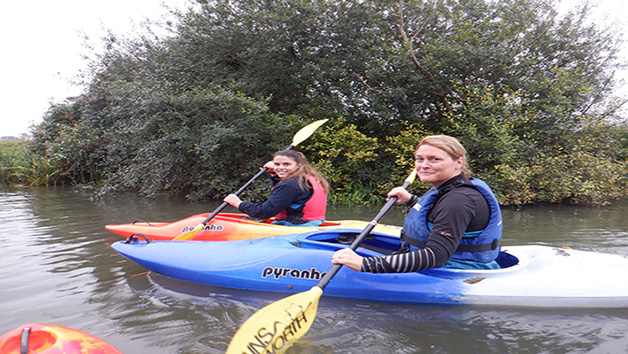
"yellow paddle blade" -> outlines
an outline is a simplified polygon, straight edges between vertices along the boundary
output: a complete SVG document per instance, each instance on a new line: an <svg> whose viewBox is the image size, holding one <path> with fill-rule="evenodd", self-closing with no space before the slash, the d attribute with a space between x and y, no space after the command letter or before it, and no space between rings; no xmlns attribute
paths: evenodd
<svg viewBox="0 0 628 354"><path fill-rule="evenodd" d="M329 120L327 119L322 119L309 124L306 126L302 128L294 135L293 139L292 146L296 146L302 142L303 141L309 138L313 133L316 130L322 125Z"/></svg>
<svg viewBox="0 0 628 354"><path fill-rule="evenodd" d="M296 294L270 304L258 311L249 318L236 333L232 339L227 350L226 354L261 353L269 353L278 354L282 353L303 336L310 328L315 318L319 300L323 292L318 286L314 286L308 291Z"/></svg>
<svg viewBox="0 0 628 354"><path fill-rule="evenodd" d="M407 182L408 184L409 185L413 183L416 177L417 173L416 169L413 169L413 170L410 175L406 178L404 182Z"/></svg>
<svg viewBox="0 0 628 354"><path fill-rule="evenodd" d="M185 241L190 240L206 225L202 223L198 225L194 228L194 229L184 233L174 238L173 241Z"/></svg>

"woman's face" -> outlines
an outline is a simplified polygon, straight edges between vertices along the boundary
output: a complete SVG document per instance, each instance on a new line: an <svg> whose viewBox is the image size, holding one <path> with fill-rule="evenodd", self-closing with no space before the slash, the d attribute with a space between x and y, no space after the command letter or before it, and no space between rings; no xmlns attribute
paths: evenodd
<svg viewBox="0 0 628 354"><path fill-rule="evenodd" d="M300 164L299 164L291 158L284 156L279 155L273 158L274 167L274 171L278 177L282 178L282 179L296 171L299 168Z"/></svg>
<svg viewBox="0 0 628 354"><path fill-rule="evenodd" d="M460 168L462 167L464 159L463 157L454 160L448 153L440 149L430 145L421 145L417 150L415 154L415 167L421 181L430 184L437 189L440 185L461 172Z"/></svg>

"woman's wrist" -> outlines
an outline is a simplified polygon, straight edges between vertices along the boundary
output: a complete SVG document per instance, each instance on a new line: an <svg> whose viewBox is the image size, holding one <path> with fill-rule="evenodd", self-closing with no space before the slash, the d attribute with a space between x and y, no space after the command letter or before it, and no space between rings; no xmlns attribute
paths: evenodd
<svg viewBox="0 0 628 354"><path fill-rule="evenodd" d="M405 203L408 207L412 207L417 202L419 198L418 196L414 194L410 194L410 199Z"/></svg>

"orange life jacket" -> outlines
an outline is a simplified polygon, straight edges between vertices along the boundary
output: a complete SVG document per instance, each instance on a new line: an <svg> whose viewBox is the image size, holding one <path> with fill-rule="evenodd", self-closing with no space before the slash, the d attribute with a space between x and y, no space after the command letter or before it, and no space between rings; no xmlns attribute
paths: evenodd
<svg viewBox="0 0 628 354"><path fill-rule="evenodd" d="M302 218L307 221L321 220L325 220L326 218L327 194L320 184L315 178L310 176L308 179L313 188L313 195L304 205L302 210L303 214ZM285 210L276 215L276 219L278 220L287 219L287 214Z"/></svg>

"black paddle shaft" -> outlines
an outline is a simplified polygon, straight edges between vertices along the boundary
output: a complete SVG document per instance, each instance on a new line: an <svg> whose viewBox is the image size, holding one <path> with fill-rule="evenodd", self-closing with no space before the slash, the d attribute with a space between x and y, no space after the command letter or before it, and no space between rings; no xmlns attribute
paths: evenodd
<svg viewBox="0 0 628 354"><path fill-rule="evenodd" d="M250 180L243 186L237 191L234 193L237 197L240 194L247 188L257 179L262 175L268 170L265 166L260 172L259 172ZM219 207L202 222L203 225L205 225L211 220L226 207L229 205L227 202L223 202Z"/></svg>
<svg viewBox="0 0 628 354"><path fill-rule="evenodd" d="M370 221L366 228L358 235L349 248L354 251L355 251L378 223L383 217L387 213L397 200L397 197L391 197L385 205L381 209L372 221ZM324 290L327 285L340 269L342 266L342 264L334 264L326 274L321 279L317 285L320 289ZM404 189L408 187L412 181L406 180L402 186Z"/></svg>

